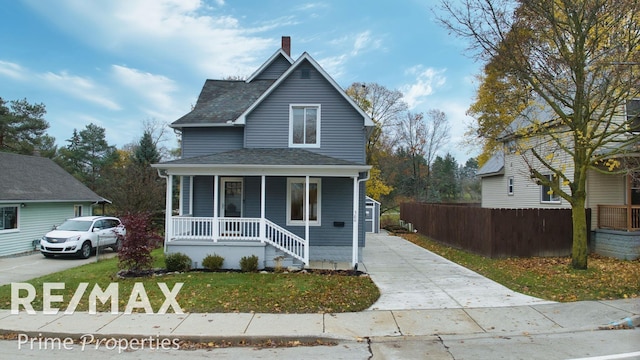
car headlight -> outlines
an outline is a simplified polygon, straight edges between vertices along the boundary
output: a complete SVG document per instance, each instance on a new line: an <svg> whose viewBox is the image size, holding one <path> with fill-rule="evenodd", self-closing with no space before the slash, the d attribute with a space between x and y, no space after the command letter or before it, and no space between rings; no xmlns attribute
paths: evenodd
<svg viewBox="0 0 640 360"><path fill-rule="evenodd" d="M64 241L67 242L78 241L80 238L80 236L74 236L69 238L68 238Z"/></svg>

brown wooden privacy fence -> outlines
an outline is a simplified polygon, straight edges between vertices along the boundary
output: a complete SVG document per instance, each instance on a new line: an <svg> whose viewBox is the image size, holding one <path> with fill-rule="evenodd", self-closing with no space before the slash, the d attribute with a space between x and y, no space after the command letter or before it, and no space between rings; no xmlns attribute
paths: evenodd
<svg viewBox="0 0 640 360"><path fill-rule="evenodd" d="M572 225L570 209L494 209L464 206L417 203L402 203L400 209L400 219L411 224L418 232L442 243L493 258L506 257L554 256L570 256L572 244ZM590 223L591 211L587 209L587 224Z"/></svg>

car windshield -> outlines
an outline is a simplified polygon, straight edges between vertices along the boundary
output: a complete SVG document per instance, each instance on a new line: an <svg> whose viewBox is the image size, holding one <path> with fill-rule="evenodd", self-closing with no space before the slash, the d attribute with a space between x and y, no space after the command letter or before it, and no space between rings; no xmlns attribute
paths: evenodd
<svg viewBox="0 0 640 360"><path fill-rule="evenodd" d="M91 228L92 221L69 220L66 220L66 221L57 227L56 230L77 231L87 231Z"/></svg>

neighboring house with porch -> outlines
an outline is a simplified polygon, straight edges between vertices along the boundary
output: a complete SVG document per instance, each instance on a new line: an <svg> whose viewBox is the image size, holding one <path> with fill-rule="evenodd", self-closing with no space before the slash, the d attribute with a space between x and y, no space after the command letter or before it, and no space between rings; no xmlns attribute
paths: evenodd
<svg viewBox="0 0 640 360"><path fill-rule="evenodd" d="M603 255L631 259L640 257L640 173L620 174L608 174L589 169L586 182L587 197L585 207L592 210L590 229L592 233L591 249ZM571 208L570 204L558 195L551 192L549 187L539 185L531 176L527 162L517 150L514 141L518 141L514 136L506 135L502 138L504 150L496 154L480 168L477 174L481 179L482 189L482 207L489 208ZM625 116L630 121L637 120L640 113L640 100L630 100L620 116ZM565 174L572 176L572 160L564 155L553 160L567 165ZM626 136L638 137L638 133L631 130ZM550 111L538 108L538 111L547 111L547 116L552 116ZM637 151L631 151L630 156L639 156ZM562 185L563 190L570 192L568 186ZM536 167L540 172L543 166ZM552 178L551 171L546 175ZM545 115L538 113L538 118Z"/></svg>
<svg viewBox="0 0 640 360"><path fill-rule="evenodd" d="M28 252L35 250L40 238L55 226L72 217L92 215L94 205L108 201L92 191L50 159L37 156L29 156L10 153L0 152L0 256L5 256Z"/></svg>
<svg viewBox="0 0 640 360"><path fill-rule="evenodd" d="M370 166L366 165L365 146L373 122L306 51L295 62L290 56L290 37L282 37L282 48L277 51L246 80L207 80L192 111L172 123L171 127L181 133L182 159L153 165L167 181L167 195L165 253L181 252L190 256L195 266L200 266L205 256L215 254L225 257L224 268L238 268L240 257L255 255L259 257L259 267L288 266L313 266L315 262L347 264L354 268L361 261L365 240L365 182L368 178ZM171 205L175 183L179 184L179 203L177 211Z"/></svg>

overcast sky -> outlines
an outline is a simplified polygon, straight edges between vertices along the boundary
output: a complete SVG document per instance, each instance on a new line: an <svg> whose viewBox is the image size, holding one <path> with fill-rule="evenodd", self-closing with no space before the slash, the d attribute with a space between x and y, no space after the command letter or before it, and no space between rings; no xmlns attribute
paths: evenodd
<svg viewBox="0 0 640 360"><path fill-rule="evenodd" d="M0 96L7 101L26 98L30 102L45 103L51 134L59 146L65 146L74 129L82 130L90 122L105 128L108 142L119 147L139 140L145 119L168 124L187 113L195 102L205 80L250 75L280 47L282 35L291 36L293 59L307 51L344 89L354 82L373 82L402 91L413 112L425 112L431 108L445 111L451 125L451 140L444 150L452 153L460 163L477 154L477 149L464 148L458 143L471 119L464 114L474 99L475 77L482 67L464 55L465 45L436 24L432 10L435 0L411 1L319 1L253 0L235 1L213 0L30 0L24 1L0 0L2 11L0 23Z"/></svg>

